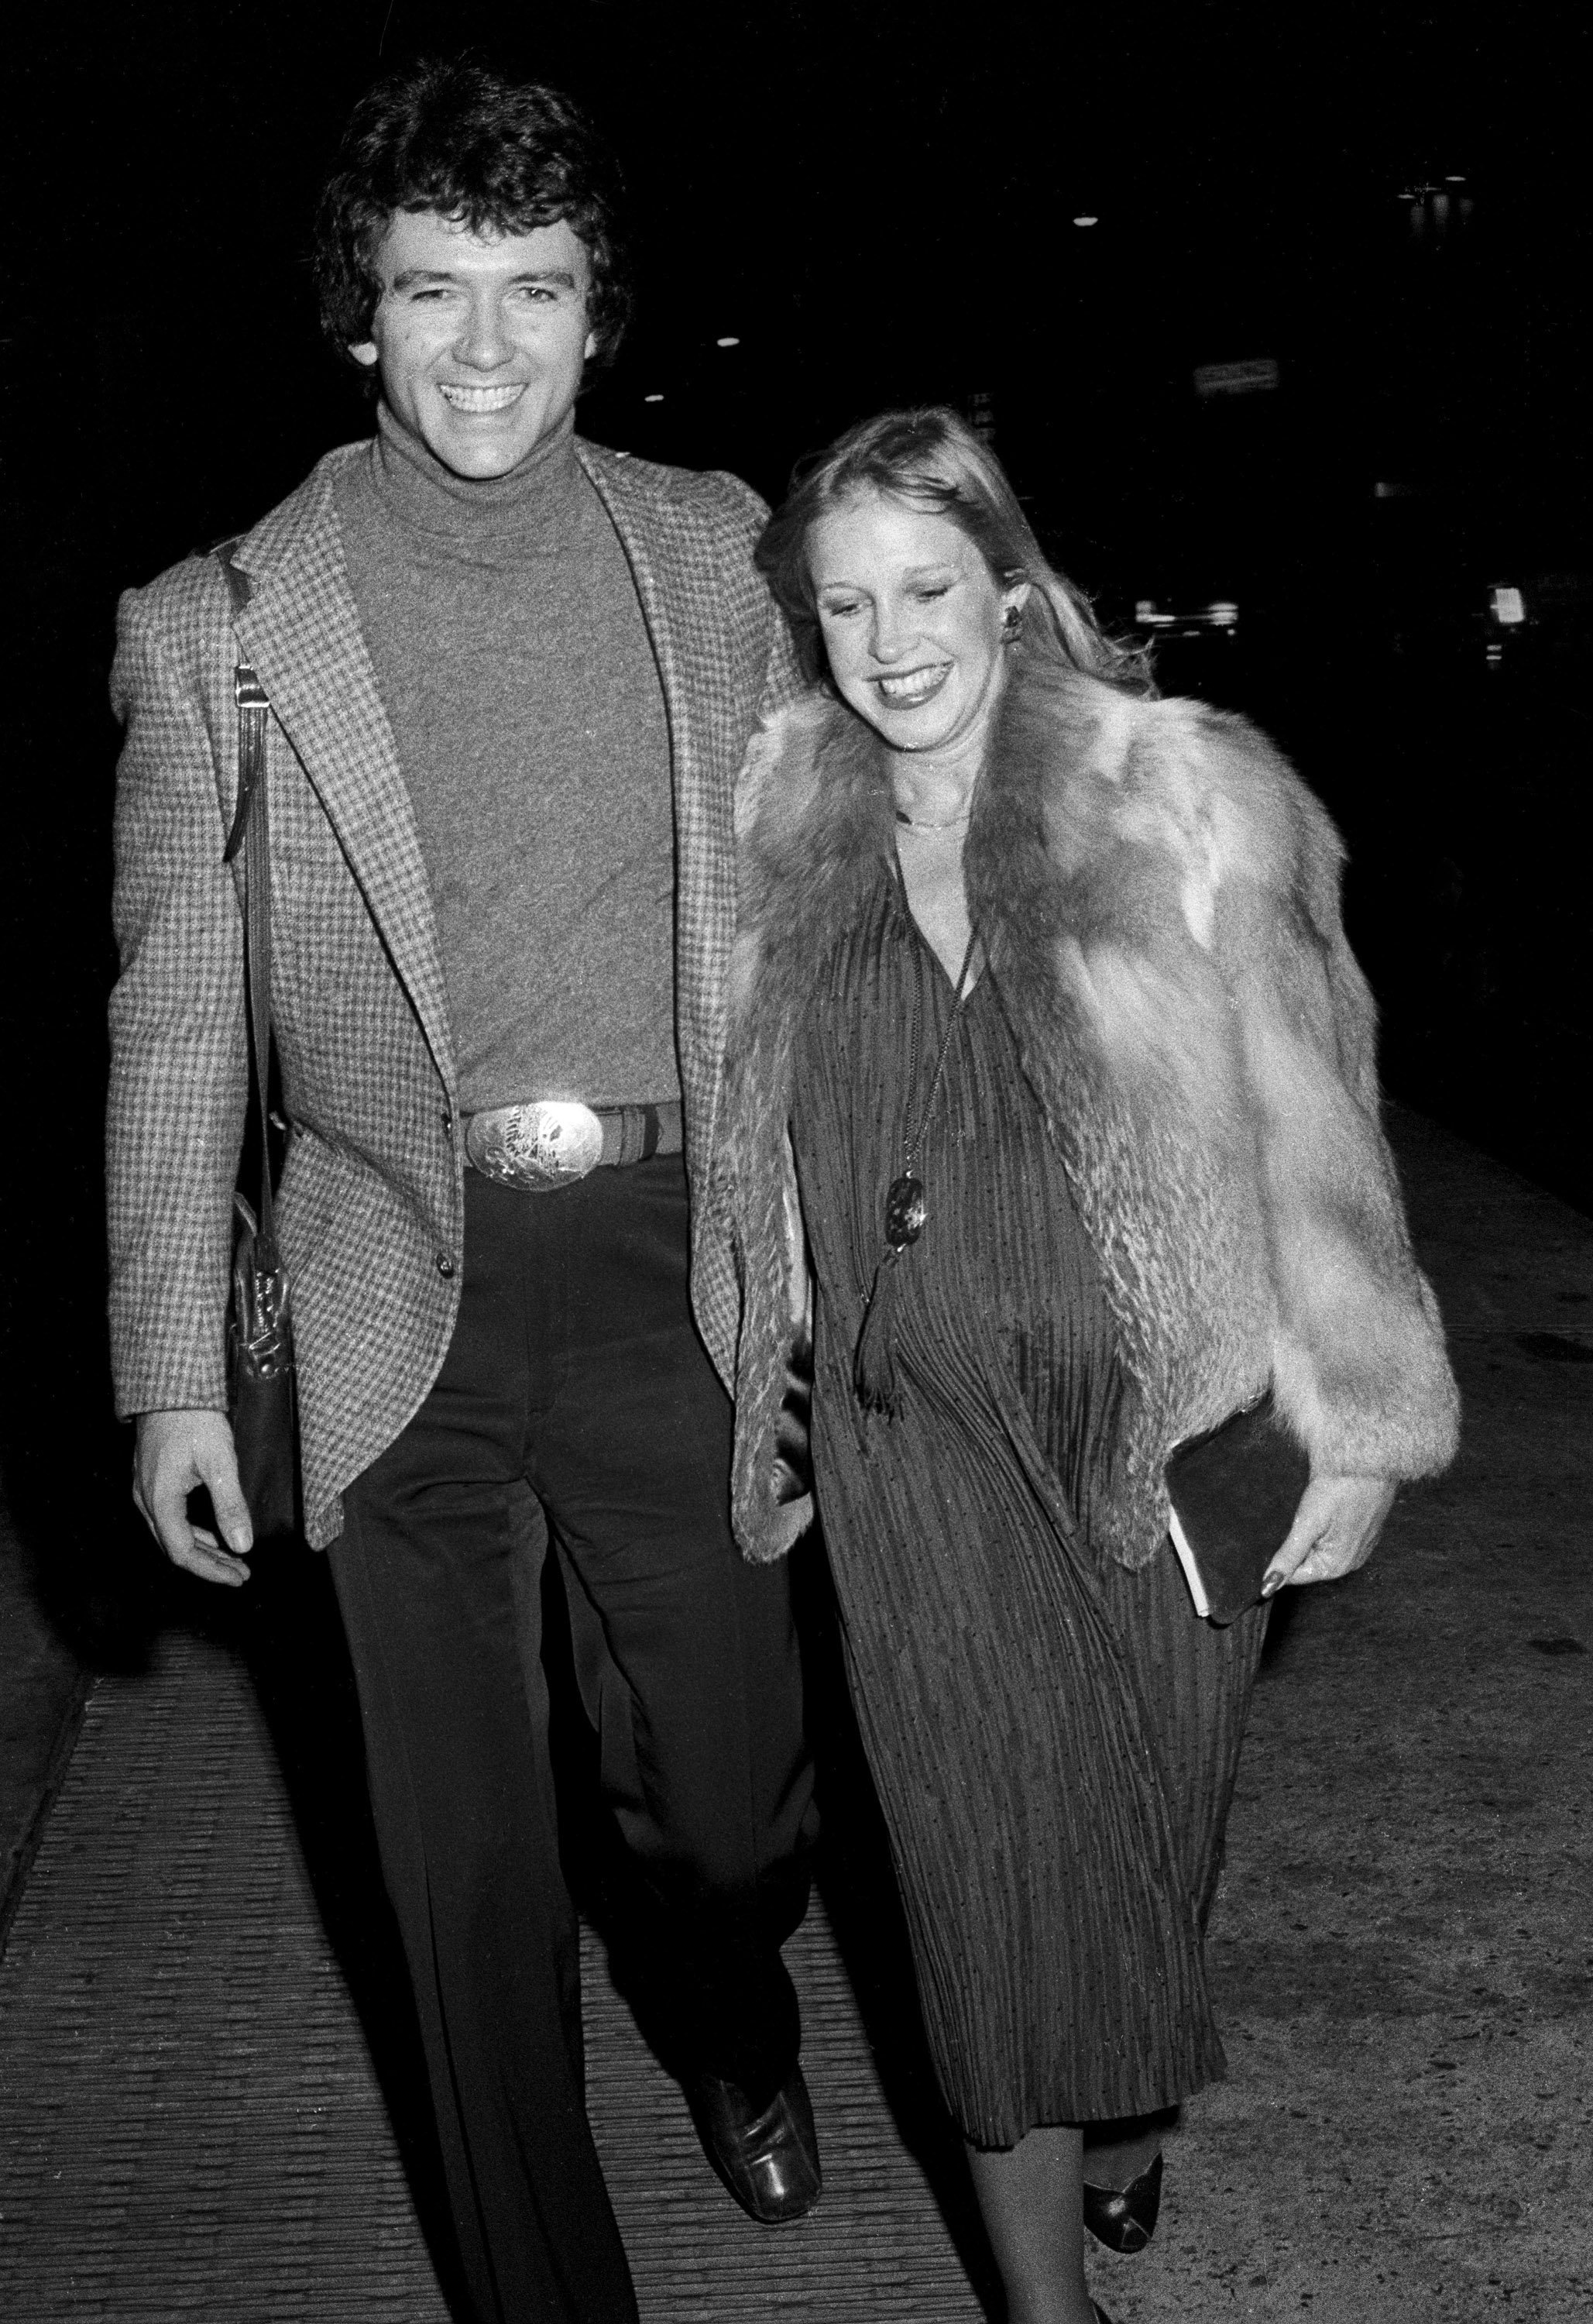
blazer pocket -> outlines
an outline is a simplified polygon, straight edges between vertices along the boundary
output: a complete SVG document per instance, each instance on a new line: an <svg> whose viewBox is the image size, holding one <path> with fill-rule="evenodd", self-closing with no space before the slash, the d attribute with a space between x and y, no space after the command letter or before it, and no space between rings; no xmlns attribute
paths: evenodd
<svg viewBox="0 0 1593 2324"><path fill-rule="evenodd" d="M357 1166L349 1153L310 1130L297 1128L290 1140L278 1191L279 1238L290 1284L296 1293L314 1266L315 1258L357 1176Z"/></svg>

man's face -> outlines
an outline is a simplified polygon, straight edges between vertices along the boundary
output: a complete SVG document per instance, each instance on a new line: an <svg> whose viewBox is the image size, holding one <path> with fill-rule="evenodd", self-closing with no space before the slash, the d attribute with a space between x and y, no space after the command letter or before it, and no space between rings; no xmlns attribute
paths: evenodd
<svg viewBox="0 0 1593 2324"><path fill-rule="evenodd" d="M479 234L435 212L395 212L376 256L382 290L368 341L352 348L356 361L379 366L382 392L391 410L454 475L474 480L504 475L562 424L575 403L585 363L595 345L585 317L591 271L586 250L564 220L521 235Z"/></svg>

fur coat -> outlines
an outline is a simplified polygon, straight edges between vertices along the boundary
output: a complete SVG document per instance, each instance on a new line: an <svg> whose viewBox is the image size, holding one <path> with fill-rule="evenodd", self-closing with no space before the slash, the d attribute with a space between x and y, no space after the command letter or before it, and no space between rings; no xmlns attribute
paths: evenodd
<svg viewBox="0 0 1593 2324"><path fill-rule="evenodd" d="M1373 1001L1340 927L1341 844L1329 816L1265 738L1243 720L1188 701L1137 699L1042 659L1026 644L1009 670L968 830L963 877L995 987L1100 1267L1128 1380L1108 1528L1111 1553L1130 1567L1148 1562L1166 1530L1163 1466L1172 1447L1272 1389L1317 1472L1413 1479L1444 1468L1457 1446L1458 1400L1435 1300L1413 1256L1393 1162L1380 1127ZM778 1557L809 1522L812 1502L781 1452L809 1287L788 1130L794 1039L814 972L857 915L894 843L894 811L885 753L872 730L824 690L790 703L757 736L737 794L739 923L731 973L722 1163L712 1198L726 1211L743 1278L732 1492L737 1536L752 1559Z"/></svg>

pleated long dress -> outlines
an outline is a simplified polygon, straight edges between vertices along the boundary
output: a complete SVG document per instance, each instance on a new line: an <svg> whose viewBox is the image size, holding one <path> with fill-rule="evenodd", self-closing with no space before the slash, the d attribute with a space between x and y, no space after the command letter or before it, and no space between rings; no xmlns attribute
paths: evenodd
<svg viewBox="0 0 1593 2324"><path fill-rule="evenodd" d="M955 1027L918 1155L929 1215L922 1238L896 1261L893 1342L899 1397L894 1416L864 1413L852 1386L853 1352L882 1248L885 1197L919 1113L954 1000L952 982L910 916L894 867L883 864L868 911L817 970L796 1051L791 1129L815 1278L814 1457L818 1508L836 1586L852 1693L892 1844L932 2055L953 2119L976 2145L1006 2148L1036 2126L1132 2116L1175 2101L1222 2072L1222 2052L1207 1994L1202 1949L1266 1611L1219 1630L1197 1619L1171 1547L1130 1573L1092 1545L1092 1508L1110 1472L1123 1377L1097 1266L1002 1010L994 971L981 976Z"/></svg>

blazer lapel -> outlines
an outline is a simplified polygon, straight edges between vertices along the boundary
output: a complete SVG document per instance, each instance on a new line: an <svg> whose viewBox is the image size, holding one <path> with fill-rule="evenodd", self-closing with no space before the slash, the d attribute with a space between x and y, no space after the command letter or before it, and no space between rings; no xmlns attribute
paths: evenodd
<svg viewBox="0 0 1593 2324"><path fill-rule="evenodd" d="M631 481L621 458L576 440L582 465L607 510L628 557L659 671L669 731L677 847L677 1038L693 1149L704 1157L711 1147L723 1037L724 982L736 927L731 776L715 783L711 722L715 687L722 682L705 616L712 611L712 574L686 558L670 525L668 512Z"/></svg>
<svg viewBox="0 0 1593 2324"><path fill-rule="evenodd" d="M347 579L332 495L332 478L341 456L334 455L317 470L302 493L245 539L236 561L251 576L253 594L237 629L290 744L325 807L447 1085L454 1087L454 1063L445 983L428 882L413 813Z"/></svg>

